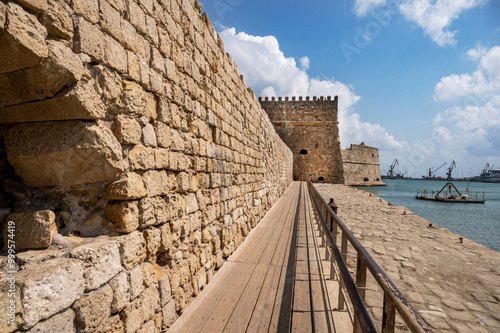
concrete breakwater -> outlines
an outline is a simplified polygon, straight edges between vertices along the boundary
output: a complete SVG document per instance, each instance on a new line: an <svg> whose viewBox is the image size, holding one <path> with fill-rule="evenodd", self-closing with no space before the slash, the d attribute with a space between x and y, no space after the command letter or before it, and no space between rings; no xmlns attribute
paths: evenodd
<svg viewBox="0 0 500 333"><path fill-rule="evenodd" d="M323 184L315 184L318 190L325 199L335 198L339 216L352 231L405 296L436 332L498 332L500 328L500 253L494 251L437 226L413 213L404 207L390 205L387 201L369 193L343 185ZM382 300L376 292L370 292L377 288L373 279L368 285L367 296L367 304L376 319L381 320ZM355 262L355 257L347 257L351 264Z"/></svg>

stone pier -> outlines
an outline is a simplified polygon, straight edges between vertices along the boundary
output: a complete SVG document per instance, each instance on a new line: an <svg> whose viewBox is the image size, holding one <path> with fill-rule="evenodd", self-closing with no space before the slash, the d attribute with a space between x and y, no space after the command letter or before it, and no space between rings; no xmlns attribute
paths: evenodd
<svg viewBox="0 0 500 333"><path fill-rule="evenodd" d="M339 216L351 230L414 307L436 332L472 332L479 333L500 331L500 253L464 238L462 243L459 236L416 215L404 207L394 206L382 199L367 192L343 185L323 184L315 184L324 199L335 198ZM367 304L376 319L381 320L382 299L370 291L376 289L374 280L368 285ZM349 264L353 264L356 258L348 258Z"/></svg>

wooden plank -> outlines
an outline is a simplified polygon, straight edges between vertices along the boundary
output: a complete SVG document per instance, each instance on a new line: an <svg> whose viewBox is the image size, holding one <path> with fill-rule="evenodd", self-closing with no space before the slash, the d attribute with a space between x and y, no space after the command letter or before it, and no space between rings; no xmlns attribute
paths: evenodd
<svg viewBox="0 0 500 333"><path fill-rule="evenodd" d="M287 262L286 254L289 249L292 233L293 221L295 216L296 206L298 200L298 196L294 200L290 200L291 206L288 210L288 215L282 229L280 237L270 264L271 265L263 282L259 297L247 327L247 332L260 332L270 327L270 322L278 292L283 289L285 278L285 274L282 275L282 268Z"/></svg>
<svg viewBox="0 0 500 333"><path fill-rule="evenodd" d="M299 217L300 200L303 195L303 190L304 186L300 183L297 189L297 197L295 203L295 214L293 217L290 239L285 253L284 264L280 273L280 278L284 279L284 283L280 285L276 293L276 297L269 327L269 332L287 332L290 330L292 310L295 265L296 249L297 226Z"/></svg>
<svg viewBox="0 0 500 333"><path fill-rule="evenodd" d="M269 217L266 221L267 231L261 238L256 241L256 246L253 248L251 253L244 262L244 266L241 270L239 274L235 276L233 281L227 290L224 297L214 309L211 315L207 320L201 331L202 332L218 332L223 330L228 323L231 316L247 286L251 280L259 261L264 258L264 254L268 245L273 243L274 236L280 229L279 227L287 215L287 206L290 204L285 200L281 200L280 204L276 209L278 214L272 216L276 218ZM268 225L273 222L274 228Z"/></svg>
<svg viewBox="0 0 500 333"><path fill-rule="evenodd" d="M270 239L272 234L268 232L268 225L273 220L284 211L281 206L286 204L286 197L292 195L296 190L296 186L290 186L285 195L276 204L268 213L264 218L251 232L245 241L226 262L223 266L217 273L214 278L202 292L185 311L185 313L177 320L169 331L174 331L182 327L191 332L199 332L204 325L231 286L235 278L240 272L244 265L241 263L249 261L257 254L255 250L259 243L264 242Z"/></svg>

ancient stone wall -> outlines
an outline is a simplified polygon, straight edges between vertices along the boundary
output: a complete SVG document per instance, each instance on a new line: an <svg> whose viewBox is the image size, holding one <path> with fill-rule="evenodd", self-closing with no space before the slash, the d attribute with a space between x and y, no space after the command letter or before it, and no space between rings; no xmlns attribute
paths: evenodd
<svg viewBox="0 0 500 333"><path fill-rule="evenodd" d="M292 181L292 154L276 133L271 122L244 80L207 17L196 0L0 0L0 209L4 251L0 259L0 331L59 332L157 332L168 327L194 296L198 294Z"/></svg>
<svg viewBox="0 0 500 333"><path fill-rule="evenodd" d="M268 114L277 132L285 143L290 147L294 156L293 175L295 180L305 180L308 175L314 181L323 181L331 183L344 183L343 169L338 126L338 96L332 100L330 96L325 99L323 97L310 99L309 97L297 99L293 96L291 100L287 97L270 98L267 97L263 100L259 98L261 104Z"/></svg>
<svg viewBox="0 0 500 333"><path fill-rule="evenodd" d="M379 152L378 148L371 147L367 146L363 143L359 144L351 144L349 149L342 150L342 155L344 171L345 183L346 185L359 186L372 186L385 185L381 179L379 159Z"/></svg>

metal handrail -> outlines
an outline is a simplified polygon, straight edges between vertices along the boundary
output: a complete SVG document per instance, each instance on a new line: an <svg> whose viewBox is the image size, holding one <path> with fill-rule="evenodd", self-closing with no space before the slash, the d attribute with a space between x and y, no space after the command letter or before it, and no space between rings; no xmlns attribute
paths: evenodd
<svg viewBox="0 0 500 333"><path fill-rule="evenodd" d="M368 269L384 292L384 298L382 328L382 332L394 332L395 324L395 309L400 314L404 322L413 333L417 333L433 332L424 320L406 299L399 290L347 227L326 202L316 189L309 178L307 176L307 185L318 216L321 222L322 233L325 237L331 248L339 268L341 274L342 280L339 284L340 289L344 283L354 308L356 316L354 322L354 331L371 332L368 322L365 317L366 308L364 304L364 300L366 281L366 269ZM357 263L356 280L357 288L354 283L345 263L345 259L347 255L347 240L351 244L358 254ZM337 226L342 230L342 249L344 253L340 252L336 244ZM329 229L326 221L329 214L331 218L331 230ZM360 296L362 304L359 304L358 296ZM368 318L370 323L372 318ZM324 211L324 217L322 211Z"/></svg>

